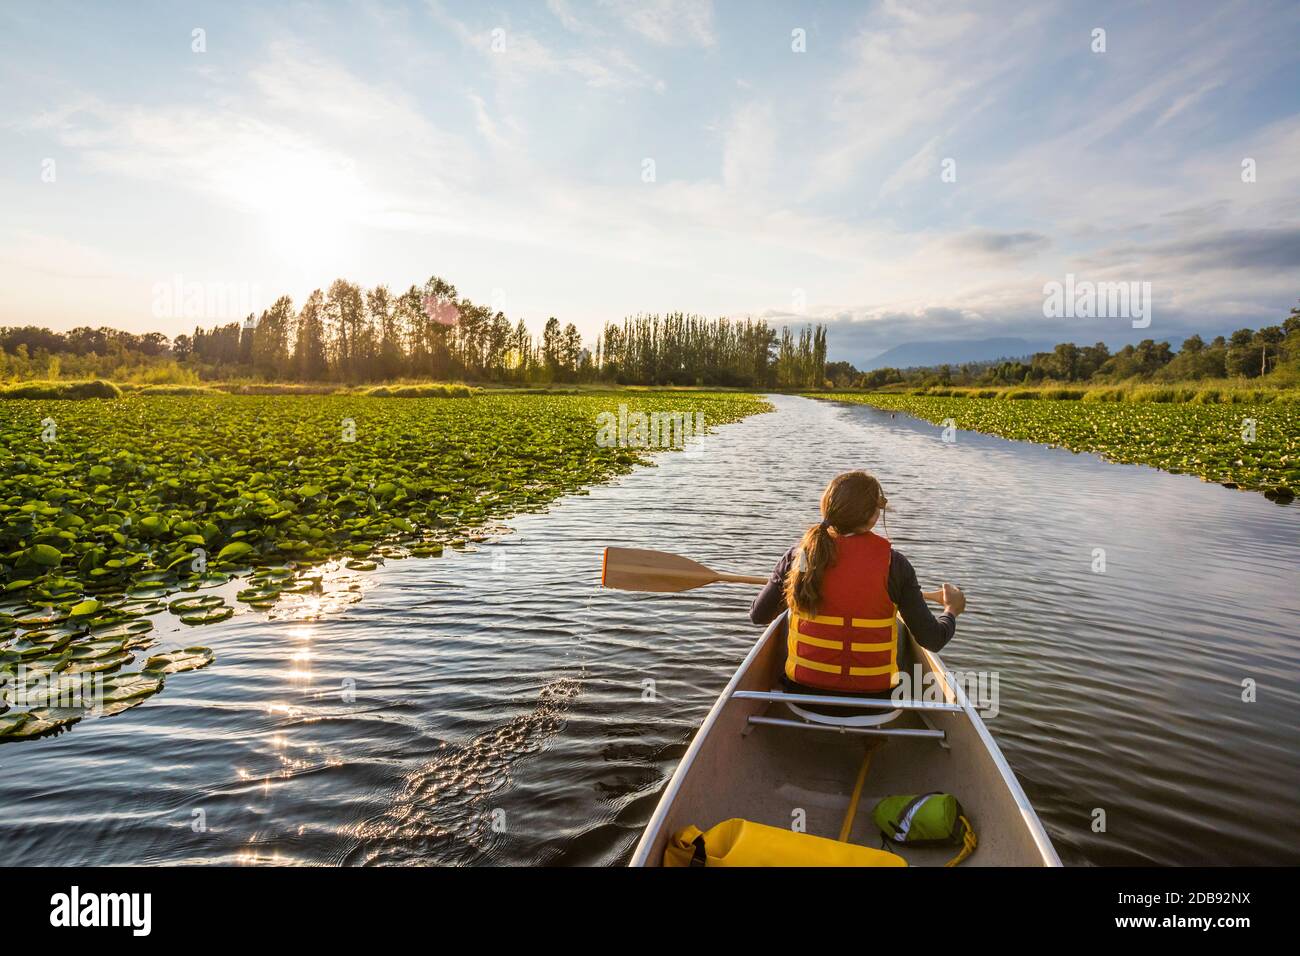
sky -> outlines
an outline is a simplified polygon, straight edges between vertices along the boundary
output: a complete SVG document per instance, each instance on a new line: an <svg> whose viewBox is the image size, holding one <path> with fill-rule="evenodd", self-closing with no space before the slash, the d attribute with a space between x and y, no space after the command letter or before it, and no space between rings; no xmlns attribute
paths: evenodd
<svg viewBox="0 0 1300 956"><path fill-rule="evenodd" d="M662 1L222 3L4 3L0 8L0 325L105 326L177 335L345 278L402 289L436 275L538 330L551 314L593 338L604 322L643 311L828 323L831 359L861 360L901 342L1017 336L1036 341L1119 342L1278 324L1300 297L1300 8L1295 2L775 3ZM1150 325L1138 331L1129 316L1045 316L1045 283L1150 282ZM168 301L170 289L199 290L201 302Z"/></svg>

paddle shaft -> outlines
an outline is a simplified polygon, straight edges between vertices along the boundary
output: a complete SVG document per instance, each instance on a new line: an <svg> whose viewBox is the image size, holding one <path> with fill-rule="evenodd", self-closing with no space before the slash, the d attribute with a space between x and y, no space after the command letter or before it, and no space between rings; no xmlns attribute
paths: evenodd
<svg viewBox="0 0 1300 956"><path fill-rule="evenodd" d="M761 585L767 583L768 578L760 576L745 575L722 572L714 572L716 581L723 582L751 584L757 584Z"/></svg>
<svg viewBox="0 0 1300 956"><path fill-rule="evenodd" d="M720 572L714 572L716 576L715 581L720 582L755 584L766 584L769 579L765 577L735 574ZM939 603L943 602L942 590L923 591L923 596L929 601Z"/></svg>
<svg viewBox="0 0 1300 956"><path fill-rule="evenodd" d="M622 589L665 593L688 590L714 583L733 583L765 586L770 581L767 577L718 571L679 555L654 550L607 547L604 553L601 582L603 586ZM923 592L924 599L938 603L943 601L942 590Z"/></svg>
<svg viewBox="0 0 1300 956"><path fill-rule="evenodd" d="M762 585L767 583L769 579L765 577L714 571L715 582L754 584ZM942 604L943 598L941 589L933 591L922 591L923 595L927 600Z"/></svg>

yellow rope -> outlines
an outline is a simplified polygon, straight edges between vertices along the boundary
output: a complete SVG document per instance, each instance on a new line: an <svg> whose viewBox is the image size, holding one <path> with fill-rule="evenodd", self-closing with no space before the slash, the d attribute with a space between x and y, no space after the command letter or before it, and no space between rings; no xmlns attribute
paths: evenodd
<svg viewBox="0 0 1300 956"><path fill-rule="evenodd" d="M873 741L867 748L858 772L851 798L843 821L838 839L841 842L847 842L852 829L872 754L876 745Z"/></svg>
<svg viewBox="0 0 1300 956"><path fill-rule="evenodd" d="M977 846L977 839L974 831L968 819L963 815L958 818L965 826L965 832L963 838L963 847L956 857L946 863L945 867L953 867L959 864L973 853Z"/></svg>

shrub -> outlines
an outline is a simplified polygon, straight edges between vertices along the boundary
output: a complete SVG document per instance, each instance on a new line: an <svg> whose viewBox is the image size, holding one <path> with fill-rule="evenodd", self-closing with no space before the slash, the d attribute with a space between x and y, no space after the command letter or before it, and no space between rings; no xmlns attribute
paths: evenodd
<svg viewBox="0 0 1300 956"><path fill-rule="evenodd" d="M134 390L141 394L154 396L169 395L193 395L214 394L217 390L208 387L191 385L160 384L158 385L136 386Z"/></svg>
<svg viewBox="0 0 1300 956"><path fill-rule="evenodd" d="M1125 393L1124 389L1116 387L1110 387L1108 388L1095 388L1087 390L1084 395L1082 400L1086 402L1119 402L1125 400Z"/></svg>
<svg viewBox="0 0 1300 956"><path fill-rule="evenodd" d="M47 399L80 400L97 398L114 399L121 397L122 391L113 383L101 380L87 381L37 381L14 384L0 389L0 398L9 399Z"/></svg>
<svg viewBox="0 0 1300 956"><path fill-rule="evenodd" d="M457 398L474 396L478 390L462 384L429 383L417 385L376 386L363 392L370 397L387 398Z"/></svg>

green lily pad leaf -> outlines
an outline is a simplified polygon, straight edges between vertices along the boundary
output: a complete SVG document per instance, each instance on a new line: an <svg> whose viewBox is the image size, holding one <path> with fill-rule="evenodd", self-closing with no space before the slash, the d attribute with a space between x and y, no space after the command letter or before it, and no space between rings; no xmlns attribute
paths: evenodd
<svg viewBox="0 0 1300 956"><path fill-rule="evenodd" d="M80 713L58 716L56 712L29 711L0 715L0 741L30 740L56 733L80 719Z"/></svg>
<svg viewBox="0 0 1300 956"><path fill-rule="evenodd" d="M177 615L195 612L223 606L225 601L219 596L213 595L205 595L174 600L167 605L169 611Z"/></svg>
<svg viewBox="0 0 1300 956"><path fill-rule="evenodd" d="M119 668L133 659L133 654L126 651L88 660L74 661L67 665L66 672L72 674L105 672Z"/></svg>
<svg viewBox="0 0 1300 956"><path fill-rule="evenodd" d="M266 585L261 587L245 589L238 592L236 598L239 602L250 603L259 602L263 603L268 602L273 603L280 596L282 588L272 585Z"/></svg>
<svg viewBox="0 0 1300 956"><path fill-rule="evenodd" d="M93 599L87 599L74 605L68 612L70 617L85 617L93 615L98 612L102 605L100 601Z"/></svg>
<svg viewBox="0 0 1300 956"><path fill-rule="evenodd" d="M70 639L87 634L86 628L72 627L56 627L52 628L28 631L23 636L24 640L33 644L40 644L48 646L61 646L67 643Z"/></svg>
<svg viewBox="0 0 1300 956"><path fill-rule="evenodd" d="M20 627L26 629L41 628L67 620L68 614L53 608L47 607L42 612L18 619L14 622Z"/></svg>
<svg viewBox="0 0 1300 956"><path fill-rule="evenodd" d="M161 535L168 530L168 525L165 519L160 516L152 515L142 519L138 525L145 534L151 537L156 537Z"/></svg>
<svg viewBox="0 0 1300 956"><path fill-rule="evenodd" d="M218 561L234 560L249 554L253 552L253 547L246 542L240 541L236 541L227 545L221 549L217 556Z"/></svg>
<svg viewBox="0 0 1300 956"><path fill-rule="evenodd" d="M24 665L27 678L44 678L63 671L69 667L69 654L66 650L37 658L25 660Z"/></svg>
<svg viewBox="0 0 1300 956"><path fill-rule="evenodd" d="M180 615L180 621L188 625L201 625L215 623L226 620L233 616L235 609L229 606L221 606L208 609L200 612Z"/></svg>
<svg viewBox="0 0 1300 956"><path fill-rule="evenodd" d="M197 646L153 656L146 660L143 667L143 672L170 674L199 669L213 662L215 655L211 649Z"/></svg>
<svg viewBox="0 0 1300 956"><path fill-rule="evenodd" d="M141 695L114 701L105 701L95 713L101 718L111 717L144 703L150 695Z"/></svg>
<svg viewBox="0 0 1300 956"><path fill-rule="evenodd" d="M98 639L73 645L68 651L71 662L81 662L105 658L120 653L124 650L124 641L112 639Z"/></svg>
<svg viewBox="0 0 1300 956"><path fill-rule="evenodd" d="M163 678L161 674L147 674L135 672L117 674L104 680L103 689L103 699L106 703L148 696L159 691L163 685Z"/></svg>
<svg viewBox="0 0 1300 956"><path fill-rule="evenodd" d="M0 739L13 737L18 729L23 724L31 719L29 713L24 711L19 712L0 714Z"/></svg>
<svg viewBox="0 0 1300 956"><path fill-rule="evenodd" d="M154 585L132 586L125 592L132 598L148 600L162 598L171 593L170 589Z"/></svg>
<svg viewBox="0 0 1300 956"><path fill-rule="evenodd" d="M70 637L64 636L50 642L36 641L25 638L14 642L6 648L6 655L16 655L16 660L34 660L55 651L61 650L64 646L70 642Z"/></svg>
<svg viewBox="0 0 1300 956"><path fill-rule="evenodd" d="M168 604L156 599L133 599L125 601L115 609L121 613L133 617L140 617L152 615L167 610Z"/></svg>
<svg viewBox="0 0 1300 956"><path fill-rule="evenodd" d="M63 554L56 548L44 543L34 545L23 552L25 558L31 563L47 567L57 567L63 559Z"/></svg>
<svg viewBox="0 0 1300 956"><path fill-rule="evenodd" d="M104 627L94 626L90 629L90 633L97 638L125 639L131 636L146 633L154 628L152 622L142 619L133 619Z"/></svg>

